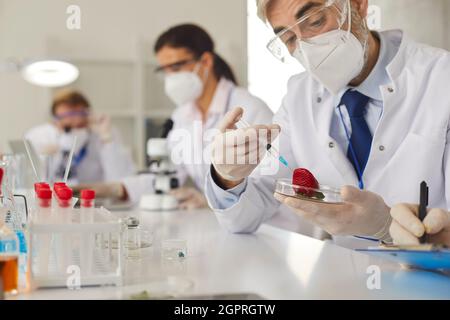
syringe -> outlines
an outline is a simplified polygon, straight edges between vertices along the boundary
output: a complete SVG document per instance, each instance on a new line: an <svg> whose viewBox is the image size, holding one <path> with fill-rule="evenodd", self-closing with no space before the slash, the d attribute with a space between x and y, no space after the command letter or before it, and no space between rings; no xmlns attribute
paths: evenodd
<svg viewBox="0 0 450 320"><path fill-rule="evenodd" d="M294 170L290 167L288 162L279 152L272 144L268 143L266 146L266 149L269 155L270 155L278 161L284 166L292 171ZM236 123L238 124L242 124L243 128L248 128L252 126L245 120L241 119Z"/></svg>

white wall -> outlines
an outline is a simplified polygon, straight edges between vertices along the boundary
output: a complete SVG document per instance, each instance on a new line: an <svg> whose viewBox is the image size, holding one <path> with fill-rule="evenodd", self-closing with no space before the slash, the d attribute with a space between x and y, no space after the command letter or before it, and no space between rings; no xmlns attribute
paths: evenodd
<svg viewBox="0 0 450 320"><path fill-rule="evenodd" d="M255 4L255 0L247 0L248 4L248 24L247 28L248 38L247 48L249 57L248 66L248 88L251 93L263 99L268 105L271 110L275 112L279 110L283 98L286 93L288 80L294 75L304 71L303 67L292 58L288 63L284 63L275 58L271 52L267 48L268 42L274 37L273 30L257 16L257 9Z"/></svg>
<svg viewBox="0 0 450 320"><path fill-rule="evenodd" d="M445 2L446 6L446 13L445 26L444 26L447 31L447 49L450 50L450 1L448 0Z"/></svg>
<svg viewBox="0 0 450 320"><path fill-rule="evenodd" d="M217 49L232 65L241 83L245 85L247 80L246 19L246 3L241 0L214 1L208 0L92 0L0 0L0 63L11 57L19 59L42 57L49 55L63 57L76 57L82 59L131 59L135 56L137 39L144 39L147 44L146 51L150 57L152 53L151 46L158 35L165 29L174 24L185 22L195 22L206 28L216 40ZM50 94L49 90L31 86L21 79L17 73L0 73L0 151L7 149L6 143L8 139L21 137L25 130L46 120L48 116ZM82 13L82 30L71 31L66 28L66 7L72 4L80 5Z"/></svg>
<svg viewBox="0 0 450 320"><path fill-rule="evenodd" d="M400 28L406 31L412 37L416 40L425 43L450 50L450 0L369 0L370 4L378 5L381 9L382 29L396 29Z"/></svg>

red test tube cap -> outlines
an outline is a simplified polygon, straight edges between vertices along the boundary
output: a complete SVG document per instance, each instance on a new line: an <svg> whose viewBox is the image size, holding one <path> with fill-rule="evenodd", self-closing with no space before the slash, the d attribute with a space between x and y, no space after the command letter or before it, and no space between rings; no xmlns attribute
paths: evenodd
<svg viewBox="0 0 450 320"><path fill-rule="evenodd" d="M71 200L73 196L73 190L67 187L63 188L62 187L60 188L55 190L57 197L59 206L65 208L67 208L71 206Z"/></svg>
<svg viewBox="0 0 450 320"><path fill-rule="evenodd" d="M96 194L94 190L82 190L81 193L81 207L90 208L94 207L95 196Z"/></svg>
<svg viewBox="0 0 450 320"><path fill-rule="evenodd" d="M81 193L81 199L86 200L94 200L96 195L95 191L93 190L82 190Z"/></svg>
<svg viewBox="0 0 450 320"><path fill-rule="evenodd" d="M54 189L55 190L63 188L68 188L66 183L62 182L55 182L53 187Z"/></svg>
<svg viewBox="0 0 450 320"><path fill-rule="evenodd" d="M4 169L2 168L0 168L0 196L2 193L2 189L1 191L2 187L1 189L2 185L2 182L4 174Z"/></svg>
<svg viewBox="0 0 450 320"><path fill-rule="evenodd" d="M37 192L36 192L39 199L47 200L51 200L52 198L52 191L50 189L40 188L42 189L38 189Z"/></svg>
<svg viewBox="0 0 450 320"><path fill-rule="evenodd" d="M48 183L42 182L38 182L40 183L35 183L34 186L35 191L38 191L40 189L50 189L50 185Z"/></svg>
<svg viewBox="0 0 450 320"><path fill-rule="evenodd" d="M55 189L58 198L61 200L67 200L65 201L72 199L73 195L73 190L67 187L63 188L62 187L56 190Z"/></svg>
<svg viewBox="0 0 450 320"><path fill-rule="evenodd" d="M51 205L52 195L52 191L49 189L41 188L36 191L37 197L39 201L39 205L42 207L50 207Z"/></svg>

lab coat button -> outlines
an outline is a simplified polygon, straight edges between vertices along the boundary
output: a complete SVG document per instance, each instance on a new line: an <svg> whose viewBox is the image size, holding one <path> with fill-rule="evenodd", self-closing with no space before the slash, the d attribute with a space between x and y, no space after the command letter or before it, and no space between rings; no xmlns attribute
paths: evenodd
<svg viewBox="0 0 450 320"><path fill-rule="evenodd" d="M389 93L393 93L394 91L395 90L391 87L387 87L389 88L387 89Z"/></svg>
<svg viewBox="0 0 450 320"><path fill-rule="evenodd" d="M329 144L329 148L334 148L335 146L334 142L330 142Z"/></svg>
<svg viewBox="0 0 450 320"><path fill-rule="evenodd" d="M385 151L385 146L381 145L380 144L379 149L381 152Z"/></svg>
<svg viewBox="0 0 450 320"><path fill-rule="evenodd" d="M320 97L317 98L317 103L321 103L322 102L322 98Z"/></svg>

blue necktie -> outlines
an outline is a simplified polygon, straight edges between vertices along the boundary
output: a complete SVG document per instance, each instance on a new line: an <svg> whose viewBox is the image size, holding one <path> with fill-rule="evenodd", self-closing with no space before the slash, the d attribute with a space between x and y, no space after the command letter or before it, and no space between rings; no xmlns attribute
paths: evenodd
<svg viewBox="0 0 450 320"><path fill-rule="evenodd" d="M364 171L369 157L372 141L373 138L366 121L364 117L369 97L368 97L357 91L350 89L342 96L340 105L345 105L349 114L352 132L350 139L351 145L349 145L347 152L347 156L354 167L356 172L360 179L362 179L362 175ZM359 166L359 170L355 161L356 160Z"/></svg>

